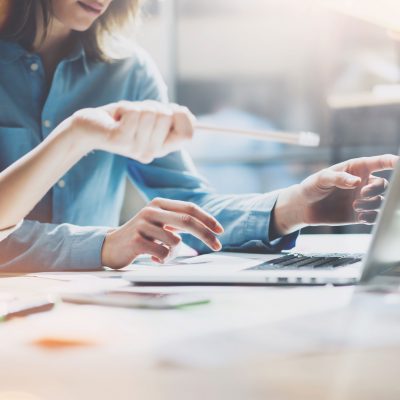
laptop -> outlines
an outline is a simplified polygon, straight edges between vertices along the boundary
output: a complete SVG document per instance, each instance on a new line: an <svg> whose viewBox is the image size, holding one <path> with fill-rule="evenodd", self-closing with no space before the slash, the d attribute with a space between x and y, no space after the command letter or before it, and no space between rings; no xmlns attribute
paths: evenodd
<svg viewBox="0 0 400 400"><path fill-rule="evenodd" d="M152 265L134 265L124 274L124 278L136 284L167 285L301 285L349 285L359 283L390 284L396 281L395 277L400 278L400 161L396 167L391 179L390 185L376 224L373 230L371 243L366 254L302 254L292 253L264 255L260 256L226 253L218 253L192 258L180 259L166 266Z"/></svg>

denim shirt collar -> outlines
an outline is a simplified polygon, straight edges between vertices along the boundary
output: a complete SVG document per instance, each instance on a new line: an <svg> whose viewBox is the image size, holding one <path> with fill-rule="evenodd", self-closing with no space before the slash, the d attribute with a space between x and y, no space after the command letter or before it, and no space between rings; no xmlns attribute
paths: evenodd
<svg viewBox="0 0 400 400"><path fill-rule="evenodd" d="M0 40L0 63L6 64L11 63L16 61L22 57L31 54L22 46L18 43L4 40ZM89 72L89 67L85 49L80 41L75 44L70 54L63 60L67 62L72 62L77 61L81 58L85 71L85 72Z"/></svg>
<svg viewBox="0 0 400 400"><path fill-rule="evenodd" d="M27 54L27 52L20 44L13 42L2 40L0 40L0 63L7 64L7 63L11 63L17 60L23 56Z"/></svg>
<svg viewBox="0 0 400 400"><path fill-rule="evenodd" d="M87 56L85 50L81 41L77 41L75 45L68 56L63 60L67 62L72 62L80 60L82 60L83 66L85 70L86 74L87 73L89 72L89 68Z"/></svg>

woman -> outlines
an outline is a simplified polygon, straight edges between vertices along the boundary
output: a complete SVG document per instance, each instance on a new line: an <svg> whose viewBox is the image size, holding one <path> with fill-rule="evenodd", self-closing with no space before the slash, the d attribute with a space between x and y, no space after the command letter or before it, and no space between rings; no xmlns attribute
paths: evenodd
<svg viewBox="0 0 400 400"><path fill-rule="evenodd" d="M141 103L125 103L113 104L95 109L88 109L79 111L58 126L39 146L17 161L0 174L0 192L6 194L0 198L0 241L6 237L20 226L15 223L26 216L45 194L70 168L91 151L99 149L112 152L145 162L163 154L179 145L186 138L190 138L192 131L190 116L185 110L175 105L167 106L161 105L155 102ZM156 121L149 130L152 134L144 138L140 138L142 130L134 129L134 125L128 122L135 119L140 121L141 117L152 114ZM211 217L199 209L198 218L222 231L222 227ZM164 232L158 227L159 235L168 235L174 242L172 246L179 244L181 238L172 232ZM138 140L143 140L144 146L137 147ZM176 207L180 206L178 202L171 202ZM138 214L137 219L141 219L142 212ZM159 143L158 147L155 142Z"/></svg>
<svg viewBox="0 0 400 400"><path fill-rule="evenodd" d="M339 224L372 221L381 202L380 194L386 185L385 181L370 175L374 170L391 168L397 159L393 156L349 161L316 174L300 184L275 193L239 196L221 196L214 193L196 172L187 156L181 152L166 153L176 149L176 135L172 135L170 146L164 138L170 127L162 128L163 135L153 135L153 129L159 130L158 113L147 110L141 117L126 118L122 123L140 132L132 148L142 156L129 160L124 147L119 147L116 155L100 151L88 154L57 183L27 218L38 222L28 221L0 246L0 264L3 269L92 269L104 265L114 268L122 268L143 252L152 255L154 260L165 260L179 240L174 230L182 230L195 236L186 237L187 243L201 252L211 248L218 251L222 245L215 236L223 230L214 218L221 222L226 230L220 240L226 250L276 251L293 246L297 230L308 224ZM0 39L0 170L7 167L47 138L53 127L80 109L87 109L83 118L96 122L96 113L92 110L121 100L139 102L151 100L167 103L165 86L153 64L142 50L136 49L132 56L118 59L114 55L120 27L136 17L138 0L20 0L12 2L10 17ZM146 209L122 227L117 227L125 186L126 175L152 201ZM118 121L126 103L121 103L122 111L111 106L111 116ZM179 109L187 126L191 118L186 110ZM153 154L146 154L146 143L160 151ZM199 206L214 216L206 216ZM185 201L172 202L163 198ZM180 123L173 117L176 126Z"/></svg>
<svg viewBox="0 0 400 400"><path fill-rule="evenodd" d="M155 102L144 102L136 103L120 102L106 107L81 111L60 125L59 129L38 146L36 150L6 170L2 175L0 183L8 188L7 193L0 202L0 228L10 226L27 213L49 188L74 164L85 154L92 150L105 150L134 159L142 163L149 163L156 157L161 157L179 148L182 141L191 137L193 129L192 123L193 117L185 108L174 105L165 105ZM80 40L54 18L47 26L52 11L64 14L66 2L21 2L11 7L9 19L1 37L9 39L2 44L21 43L26 50L37 48L43 65L44 93L49 87L57 64ZM178 229L185 229L176 218L192 217L196 225L185 230L197 236L214 250L218 250L220 245L214 234L222 233L222 228L215 219L199 209L187 211L192 206L176 201L168 201L159 200L159 205L152 204L152 219L147 225L147 232L151 232L151 240L142 230L138 233L135 245L137 255L147 251L153 255L155 260L160 261L167 257L171 249L179 245L180 237L173 232L173 224ZM82 40L91 54L90 61L106 62L107 56L101 49L100 36L90 31ZM85 4L69 2L86 9L81 19L69 14L77 29L87 29L96 17L102 14L98 4L94 4L89 13ZM124 18L126 14L132 16L136 11L137 5L124 2L111 13L111 17L102 23L111 25ZM103 140L107 135L98 135L100 128L107 132L106 125L111 125L108 134L115 133L116 127L126 131L126 136L119 141ZM136 218L135 225L144 224L142 216L149 210L145 208ZM168 229L160 229L160 213L169 213L162 225ZM39 65L32 61L30 68L32 72L36 72ZM40 174L40 167L46 168L52 174ZM19 194L23 188L30 195L22 198ZM15 27L23 28L24 33L15 33ZM162 238L164 245L159 245L154 242ZM53 50L62 43L63 50ZM35 39L30 43L26 43L29 36ZM13 204L13 213L9 209L9 204ZM131 226L130 231L134 234L136 230ZM3 142L5 149L10 144ZM124 186L118 181L121 190ZM55 160L65 161L57 164ZM12 87L8 94L16 88ZM33 30L37 32L30 36ZM65 133L69 129L71 133Z"/></svg>

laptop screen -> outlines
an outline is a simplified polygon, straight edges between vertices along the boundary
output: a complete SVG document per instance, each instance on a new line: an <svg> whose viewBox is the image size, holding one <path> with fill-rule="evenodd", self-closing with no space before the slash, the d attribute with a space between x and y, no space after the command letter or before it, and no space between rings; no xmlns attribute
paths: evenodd
<svg viewBox="0 0 400 400"><path fill-rule="evenodd" d="M400 264L400 161L396 167L391 179L388 191L377 222L374 228L372 242L364 262L364 267L361 282L366 282L388 269Z"/></svg>

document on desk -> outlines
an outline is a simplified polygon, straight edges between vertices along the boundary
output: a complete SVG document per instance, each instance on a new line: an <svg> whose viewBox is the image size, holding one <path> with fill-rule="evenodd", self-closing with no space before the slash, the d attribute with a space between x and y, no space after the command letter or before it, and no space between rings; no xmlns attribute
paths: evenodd
<svg viewBox="0 0 400 400"><path fill-rule="evenodd" d="M184 270L185 273L198 273L200 269L203 274L214 273L217 267L220 273L225 270L230 271L232 270L232 266L243 269L253 267L262 263L264 259L256 257L236 256L225 255L217 253L212 253L194 257L186 257L178 258L164 264L157 264L150 261L144 260L136 262L126 269L130 271L144 271L166 273L182 272Z"/></svg>

